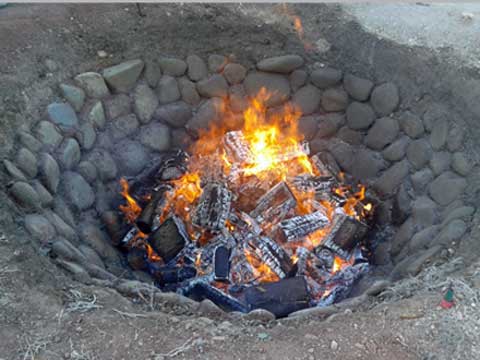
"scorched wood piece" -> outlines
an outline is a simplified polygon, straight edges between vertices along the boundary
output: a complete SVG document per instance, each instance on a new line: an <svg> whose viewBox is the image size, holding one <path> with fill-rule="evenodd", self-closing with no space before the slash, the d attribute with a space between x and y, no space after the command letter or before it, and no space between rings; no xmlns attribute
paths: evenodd
<svg viewBox="0 0 480 360"><path fill-rule="evenodd" d="M254 161L254 156L250 148L248 143L245 139L243 133L240 131L230 131L225 134L223 139L224 143L224 147L226 152L227 157L231 163L250 164Z"/></svg>
<svg viewBox="0 0 480 360"><path fill-rule="evenodd" d="M164 266L154 263L150 263L148 266L149 273L157 280L160 285L170 284L174 284L179 283L192 278L197 275L197 270L192 266L172 267Z"/></svg>
<svg viewBox="0 0 480 360"><path fill-rule="evenodd" d="M334 218L332 227L330 232L324 240L321 245L330 249L335 253L345 259L348 259L351 255L352 250L365 236L368 230L368 228L366 224L352 217L345 214L339 213Z"/></svg>
<svg viewBox="0 0 480 360"><path fill-rule="evenodd" d="M316 194L322 194L326 192L330 193L337 183L332 177L326 176L312 176L308 174L303 174L294 177L291 181L292 186L299 192L308 192L312 191Z"/></svg>
<svg viewBox="0 0 480 360"><path fill-rule="evenodd" d="M204 188L192 218L192 223L202 229L217 232L225 228L225 224L230 212L232 194L226 187L226 186L220 183L209 183Z"/></svg>
<svg viewBox="0 0 480 360"><path fill-rule="evenodd" d="M317 170L321 176L325 176L334 178L341 181L340 176L341 171L332 155L328 153L317 153L311 157L311 160Z"/></svg>
<svg viewBox="0 0 480 360"><path fill-rule="evenodd" d="M168 187L160 187L159 189L154 191L151 196L149 201L143 209L140 215L136 220L136 224L139 230L148 235L152 230L153 225L155 216L156 216L157 206L162 198Z"/></svg>
<svg viewBox="0 0 480 360"><path fill-rule="evenodd" d="M308 307L310 300L306 282L304 277L294 277L285 279L272 283L267 283L247 288L244 295L249 311L260 308L270 311L278 318L284 317L291 313Z"/></svg>
<svg viewBox="0 0 480 360"><path fill-rule="evenodd" d="M257 237L249 240L248 245L249 250L260 260L264 263L281 279L291 275L294 269L294 265L285 250L273 240L267 237Z"/></svg>
<svg viewBox="0 0 480 360"><path fill-rule="evenodd" d="M179 252L184 248L188 240L188 235L181 220L176 217L170 217L161 224L155 231L151 233L147 239L148 242L166 264L176 257Z"/></svg>
<svg viewBox="0 0 480 360"><path fill-rule="evenodd" d="M319 229L326 227L330 223L328 218L323 211L319 210L318 211L305 215L297 216L281 221L279 227L280 232L284 238L287 242L299 240L303 237L308 235Z"/></svg>
<svg viewBox="0 0 480 360"><path fill-rule="evenodd" d="M214 272L215 276L214 278L216 281L227 282L229 281L230 263L230 249L225 246L221 245L216 247L214 255Z"/></svg>
<svg viewBox="0 0 480 360"><path fill-rule="evenodd" d="M269 191L259 199L255 208L250 215L260 223L274 224L282 220L286 216L289 211L295 207L296 203L295 197L285 182L281 182L277 184Z"/></svg>

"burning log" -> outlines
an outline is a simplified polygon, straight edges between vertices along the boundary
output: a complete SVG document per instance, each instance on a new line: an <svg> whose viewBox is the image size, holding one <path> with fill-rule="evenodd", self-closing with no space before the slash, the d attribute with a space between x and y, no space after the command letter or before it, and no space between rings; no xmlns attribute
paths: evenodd
<svg viewBox="0 0 480 360"><path fill-rule="evenodd" d="M319 210L318 211L305 215L293 217L282 221L279 226L280 233L282 234L284 241L288 242L293 241L300 239L305 236L310 234L317 230L325 227L329 224L329 220L323 211Z"/></svg>
<svg viewBox="0 0 480 360"><path fill-rule="evenodd" d="M294 265L285 250L274 241L267 237L258 237L251 239L248 243L248 247L256 257L268 266L278 277L282 279L290 275L294 269Z"/></svg>
<svg viewBox="0 0 480 360"><path fill-rule="evenodd" d="M157 214L157 208L164 194L168 187L162 186L155 190L154 191L149 201L142 211L139 217L137 218L136 223L137 226L140 231L148 235L152 230L155 218Z"/></svg>
<svg viewBox="0 0 480 360"><path fill-rule="evenodd" d="M153 232L148 236L147 241L159 256L163 259L164 263L168 263L177 256L177 255L184 247L188 240L188 235L184 226L180 219L176 217L171 217L166 220Z"/></svg>
<svg viewBox="0 0 480 360"><path fill-rule="evenodd" d="M204 188L192 218L192 223L197 226L203 229L215 232L220 231L225 228L225 224L230 212L231 198L231 193L222 183L209 183Z"/></svg>
<svg viewBox="0 0 480 360"><path fill-rule="evenodd" d="M133 243L133 240L137 238L138 234L139 233L137 228L136 227L132 227L125 235L120 242L120 243L122 246L126 246Z"/></svg>
<svg viewBox="0 0 480 360"><path fill-rule="evenodd" d="M334 178L341 181L341 172L339 167L335 160L331 154L322 152L323 153L318 153L311 157L311 161L321 176L325 176Z"/></svg>
<svg viewBox="0 0 480 360"><path fill-rule="evenodd" d="M312 176L309 174L303 174L294 177L291 181L292 186L299 192L313 192L316 194L320 195L326 192L330 192L336 184L336 181L332 177L326 176Z"/></svg>
<svg viewBox="0 0 480 360"><path fill-rule="evenodd" d="M293 278L284 279L277 282L263 284L247 288L244 295L249 311L259 308L267 310L274 314L277 318L284 317L291 313L308 307L310 300L306 282L304 277L291 277Z"/></svg>
<svg viewBox="0 0 480 360"><path fill-rule="evenodd" d="M229 278L230 264L230 250L226 246L220 245L215 249L214 258L214 271L215 277L213 278L217 281L228 282Z"/></svg>
<svg viewBox="0 0 480 360"><path fill-rule="evenodd" d="M227 157L230 161L232 163L250 164L254 161L254 157L250 149L249 144L245 139L242 131L230 131L225 134L223 139L224 143L224 147L226 152Z"/></svg>
<svg viewBox="0 0 480 360"><path fill-rule="evenodd" d="M282 220L292 208L294 208L296 204L295 198L285 182L280 182L259 199L255 208L250 215L260 223L274 224Z"/></svg>
<svg viewBox="0 0 480 360"><path fill-rule="evenodd" d="M350 216L339 213L334 217L332 229L322 243L322 246L327 247L340 256L345 259L349 258L351 254L351 250L363 239L369 229L366 224Z"/></svg>
<svg viewBox="0 0 480 360"><path fill-rule="evenodd" d="M197 271L194 267L190 266L174 267L163 266L156 263L150 263L148 266L149 273L158 281L160 285L173 284L179 283L192 278L197 275Z"/></svg>

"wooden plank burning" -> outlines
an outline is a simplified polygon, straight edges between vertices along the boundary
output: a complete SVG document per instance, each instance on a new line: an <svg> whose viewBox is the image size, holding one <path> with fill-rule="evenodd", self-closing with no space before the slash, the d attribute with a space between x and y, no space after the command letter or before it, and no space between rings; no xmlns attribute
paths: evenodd
<svg viewBox="0 0 480 360"><path fill-rule="evenodd" d="M206 185L203 189L203 191L193 215L192 219L192 223L200 228L214 232L218 232L225 228L225 224L230 212L231 200L231 192L221 183L213 182Z"/></svg>
<svg viewBox="0 0 480 360"><path fill-rule="evenodd" d="M226 246L220 245L215 249L214 258L214 279L217 281L228 282L229 278L230 266L230 250Z"/></svg>
<svg viewBox="0 0 480 360"><path fill-rule="evenodd" d="M281 279L289 276L294 268L294 265L285 250L273 240L267 237L257 237L252 239L248 243L248 248L254 255L258 259L264 263Z"/></svg>
<svg viewBox="0 0 480 360"><path fill-rule="evenodd" d="M289 313L303 309L309 306L310 299L306 282L304 277L294 277L285 279L272 283L267 283L247 288L244 295L249 311L260 308L270 311L278 318L287 316Z"/></svg>
<svg viewBox="0 0 480 360"><path fill-rule="evenodd" d="M229 131L224 136L224 146L228 160L232 163L250 164L254 162L254 156L250 148L249 144L245 138L242 131Z"/></svg>
<svg viewBox="0 0 480 360"><path fill-rule="evenodd" d="M312 213L305 215L297 216L281 221L279 225L279 229L285 242L286 241L289 242L298 240L316 231L325 227L329 224L329 220L325 213L321 209Z"/></svg>
<svg viewBox="0 0 480 360"><path fill-rule="evenodd" d="M334 218L332 227L330 233L325 238L321 245L330 249L338 255L347 260L351 255L352 250L365 236L368 230L368 226L364 223L354 218L343 213L337 213Z"/></svg>
<svg viewBox="0 0 480 360"><path fill-rule="evenodd" d="M148 236L147 241L166 264L176 257L179 252L183 249L188 240L188 235L184 225L180 219L174 216L167 219L153 232Z"/></svg>
<svg viewBox="0 0 480 360"><path fill-rule="evenodd" d="M258 200L256 207L250 214L257 222L262 223L274 224L282 220L288 213L292 209L296 206L296 200L286 183L282 181L277 184Z"/></svg>

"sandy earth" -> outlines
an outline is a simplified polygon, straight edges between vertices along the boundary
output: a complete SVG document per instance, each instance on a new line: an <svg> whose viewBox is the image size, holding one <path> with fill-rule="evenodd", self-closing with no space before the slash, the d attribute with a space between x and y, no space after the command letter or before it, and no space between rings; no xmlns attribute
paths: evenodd
<svg viewBox="0 0 480 360"><path fill-rule="evenodd" d="M442 337L442 320L448 312L437 307L442 293L438 290L422 293L410 298L376 306L373 298L361 313L348 311L326 319L286 320L265 325L248 323L231 317L213 319L164 309L146 299L126 299L113 290L95 286L85 286L73 281L38 252L16 220L19 216L2 189L0 203L0 337L0 359L249 359L455 359L461 353ZM347 35L355 23L335 6L307 5L293 9L304 19L306 41L313 43L315 51L306 51L291 26L291 20L279 6L143 5L139 11L136 6L124 4L94 5L13 5L0 10L0 137L2 157L12 148L16 129L43 116L44 104L59 96L56 83L77 73L146 54L154 56L160 53L183 56L193 53L201 55L214 53L233 54L244 64L251 64L259 57L281 53L299 53L312 61L327 61L348 69L353 66L374 79L392 78L401 83L403 76L412 75L407 65L420 72L434 63L436 71L448 67L421 50L406 64L399 64L399 60L390 60L393 44L376 40L367 34ZM348 63L349 53L372 51L371 56L358 57L358 66ZM476 108L468 100L463 105L465 114L473 114ZM419 85L435 79L435 75L424 73ZM103 60L96 56L100 49L112 56ZM420 85L413 90L421 97L426 90ZM89 303L87 312L81 312L82 301ZM436 91L442 95L444 85L440 82ZM7 182L6 176L0 172L3 188ZM368 50L374 40L376 51ZM468 337L463 350L469 351ZM458 76L469 72L462 69Z"/></svg>

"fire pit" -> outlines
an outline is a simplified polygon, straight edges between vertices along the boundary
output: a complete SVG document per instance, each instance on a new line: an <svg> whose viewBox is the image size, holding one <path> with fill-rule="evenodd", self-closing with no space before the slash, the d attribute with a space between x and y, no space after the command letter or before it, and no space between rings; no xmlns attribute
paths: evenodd
<svg viewBox="0 0 480 360"><path fill-rule="evenodd" d="M9 187L11 197L26 213L24 226L58 264L83 282L135 279L154 284L164 292L173 292L198 300L209 299L225 310L247 312L261 307L280 317L308 307L323 307L348 298L357 280L375 278L371 273L389 273L393 279L418 273L424 264L440 255L447 256L467 230L466 219L474 210L461 202L470 168L463 146L463 131L457 124L450 124L441 105L426 106L421 114L401 108L398 88L391 82L378 84L323 64L305 64L302 56L288 55L261 60L249 70L231 58L212 54L207 63L194 54L185 61L169 57L128 61L97 72L83 73L59 87L64 99L47 106L47 120L40 121L31 129L19 129L17 153L3 164L13 180Z"/></svg>

